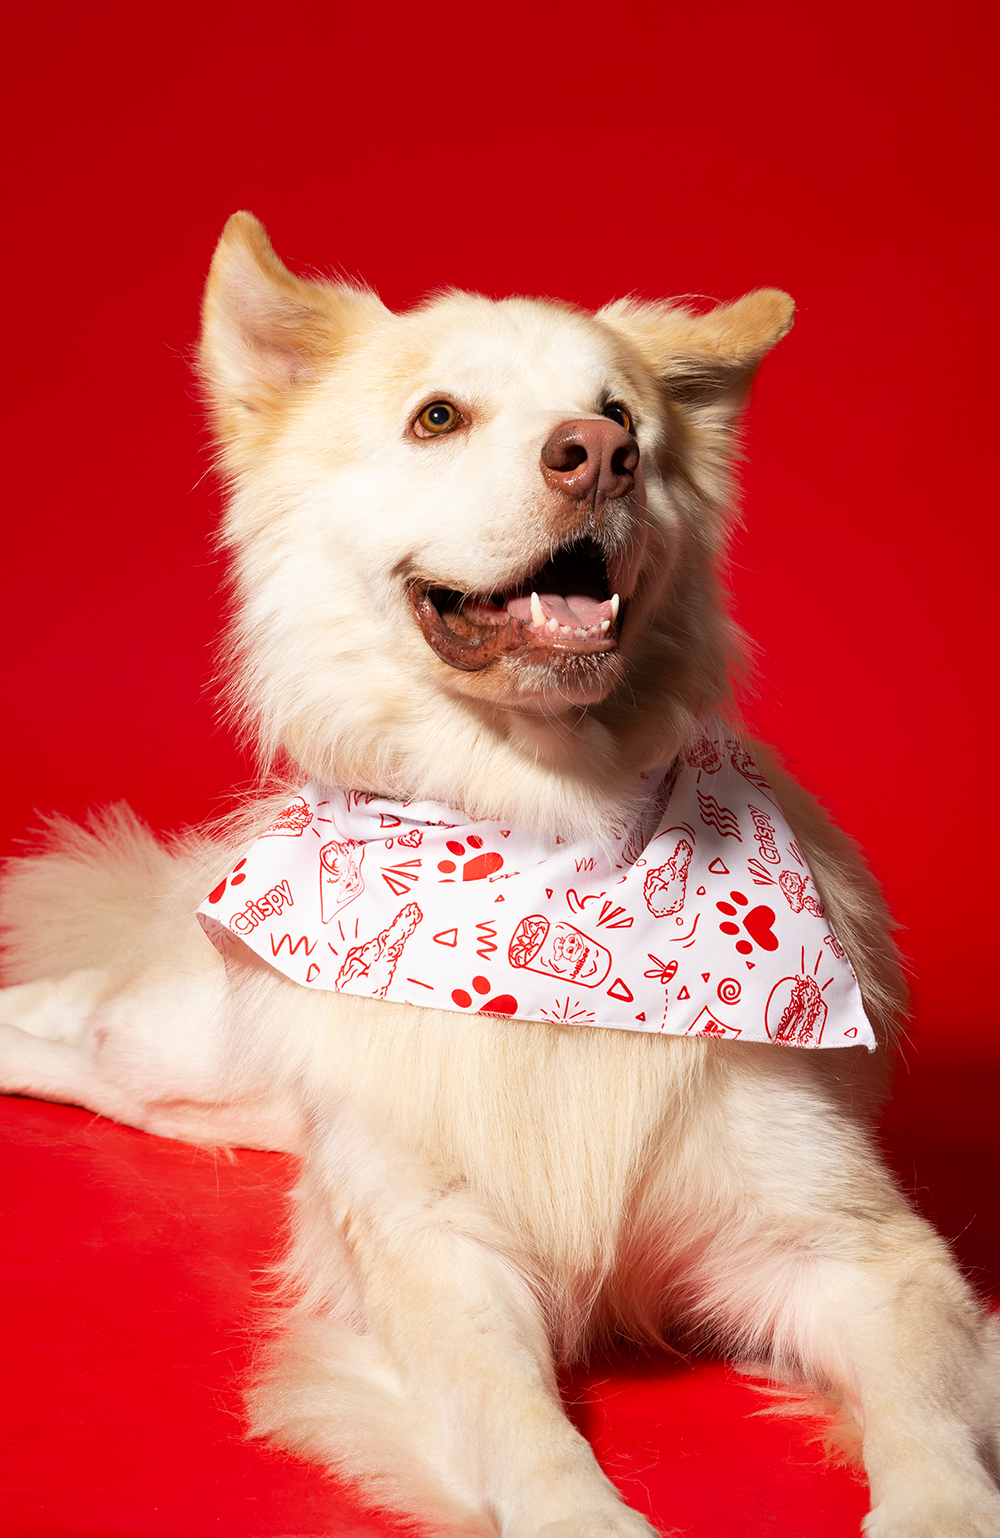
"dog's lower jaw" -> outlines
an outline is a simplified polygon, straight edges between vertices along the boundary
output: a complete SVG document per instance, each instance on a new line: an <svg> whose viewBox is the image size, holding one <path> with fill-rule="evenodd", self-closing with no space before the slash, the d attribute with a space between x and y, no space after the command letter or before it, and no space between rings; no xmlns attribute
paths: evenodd
<svg viewBox="0 0 1000 1538"><path fill-rule="evenodd" d="M504 715L523 714L554 719L576 719L580 710L603 702L617 690L625 677L626 663L616 648L589 654L552 651L503 652L488 666L474 672L455 670L446 675L442 669L442 680L451 693L499 709Z"/></svg>
<svg viewBox="0 0 1000 1538"><path fill-rule="evenodd" d="M537 715L557 717L584 707L598 704L614 692L624 677L625 667L621 654L616 651L597 655L563 656L555 654L538 661L512 659L512 664L506 671L512 690L516 692L515 710Z"/></svg>

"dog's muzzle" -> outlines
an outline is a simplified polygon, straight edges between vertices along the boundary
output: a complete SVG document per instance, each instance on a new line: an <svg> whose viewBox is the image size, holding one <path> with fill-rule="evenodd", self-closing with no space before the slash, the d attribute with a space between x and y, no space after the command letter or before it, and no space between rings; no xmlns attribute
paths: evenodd
<svg viewBox="0 0 1000 1538"><path fill-rule="evenodd" d="M634 576L619 568L623 565L615 550L624 543L634 549L642 544L632 527L629 538L623 542L619 532L613 538L607 524L621 521L623 503L634 500L641 478L637 441L618 424L604 417L561 423L541 449L541 475L550 490L559 493L553 523L567 531L565 542L540 568L506 588L489 594L476 594L428 581L413 580L408 595L426 642L445 663L463 671L481 671L502 656L517 656L521 661L554 661L559 658L597 657L618 651L624 607L619 591L632 589ZM619 519L608 520L608 506L618 509ZM634 512L625 515L634 526Z"/></svg>

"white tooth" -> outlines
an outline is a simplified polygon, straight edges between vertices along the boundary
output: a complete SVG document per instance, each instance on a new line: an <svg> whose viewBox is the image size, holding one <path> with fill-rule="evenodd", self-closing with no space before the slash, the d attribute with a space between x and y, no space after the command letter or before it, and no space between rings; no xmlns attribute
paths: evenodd
<svg viewBox="0 0 1000 1538"><path fill-rule="evenodd" d="M545 627L545 615L540 601L536 592L531 592L530 609L532 622L534 626L540 629Z"/></svg>
<svg viewBox="0 0 1000 1538"><path fill-rule="evenodd" d="M572 635L572 627L564 624L560 626L560 633L564 635Z"/></svg>
<svg viewBox="0 0 1000 1538"><path fill-rule="evenodd" d="M585 638L589 632L586 629L577 627L575 633L578 638Z"/></svg>
<svg viewBox="0 0 1000 1538"><path fill-rule="evenodd" d="M559 630L559 622L554 618L550 618L547 623L547 628L554 636Z"/></svg>
<svg viewBox="0 0 1000 1538"><path fill-rule="evenodd" d="M612 622L616 621L619 610L620 602L619 595L615 594L610 601L611 605L611 618Z"/></svg>
<svg viewBox="0 0 1000 1538"><path fill-rule="evenodd" d="M603 620L600 625L600 631L603 633L607 632L610 627L610 620Z"/></svg>

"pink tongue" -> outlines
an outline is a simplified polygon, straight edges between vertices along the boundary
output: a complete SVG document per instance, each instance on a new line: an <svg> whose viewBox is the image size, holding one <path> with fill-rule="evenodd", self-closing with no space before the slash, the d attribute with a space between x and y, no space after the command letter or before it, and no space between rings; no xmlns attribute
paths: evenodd
<svg viewBox="0 0 1000 1538"><path fill-rule="evenodd" d="M539 592L538 596L546 619L556 619L559 623L581 628L589 628L611 618L610 602L583 594L565 594ZM509 599L506 606L511 616L523 622L531 622L531 600L530 594Z"/></svg>

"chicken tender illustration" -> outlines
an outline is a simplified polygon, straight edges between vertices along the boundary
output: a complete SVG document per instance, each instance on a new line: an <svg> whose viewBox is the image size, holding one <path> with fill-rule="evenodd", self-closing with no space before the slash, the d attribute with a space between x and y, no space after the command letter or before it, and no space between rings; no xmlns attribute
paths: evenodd
<svg viewBox="0 0 1000 1538"><path fill-rule="evenodd" d="M608 977L612 963L611 953L601 944L566 922L552 924L540 914L523 918L512 936L507 955L512 966L568 981L587 987L596 987Z"/></svg>
<svg viewBox="0 0 1000 1538"><path fill-rule="evenodd" d="M802 1047L819 1045L828 1013L828 1009L815 978L805 975L784 978L772 989L765 1012L765 1024L769 1037L775 1042Z"/></svg>
<svg viewBox="0 0 1000 1538"><path fill-rule="evenodd" d="M423 918L422 909L415 903L409 903L402 908L389 926L367 942L349 949L336 980L336 988L341 989L346 982L365 977L371 985L372 997L385 999L405 944Z"/></svg>
<svg viewBox="0 0 1000 1538"><path fill-rule="evenodd" d="M680 838L672 854L661 866L648 870L643 889L648 910L656 917L665 917L678 913L684 906L688 873L694 849L688 840Z"/></svg>
<svg viewBox="0 0 1000 1538"><path fill-rule="evenodd" d="M326 925L345 907L364 891L364 880L360 869L364 854L364 846L351 841L340 842L332 841L323 846L320 852L320 893L322 922Z"/></svg>
<svg viewBox="0 0 1000 1538"><path fill-rule="evenodd" d="M793 913L805 911L818 918L825 916L825 908L817 896L810 892L808 880L797 872L783 869L778 878L779 885Z"/></svg>
<svg viewBox="0 0 1000 1538"><path fill-rule="evenodd" d="M313 814L304 797L300 795L293 798L282 810L270 825L261 832L260 837L300 837L313 821Z"/></svg>

